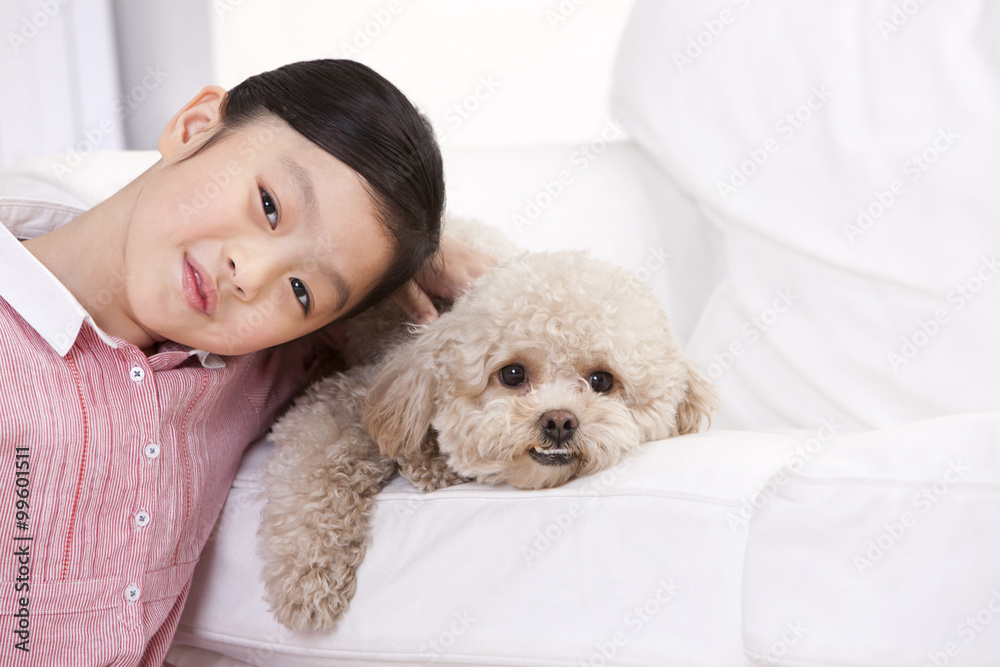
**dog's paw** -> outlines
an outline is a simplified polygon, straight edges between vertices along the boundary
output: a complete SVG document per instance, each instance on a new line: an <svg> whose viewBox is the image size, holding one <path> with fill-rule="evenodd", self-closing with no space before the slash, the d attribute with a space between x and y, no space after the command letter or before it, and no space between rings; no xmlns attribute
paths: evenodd
<svg viewBox="0 0 1000 667"><path fill-rule="evenodd" d="M440 458L401 461L399 470L401 475L407 479L420 491L426 492L471 481L470 479L458 474L448 467L444 459Z"/></svg>
<svg viewBox="0 0 1000 667"><path fill-rule="evenodd" d="M273 580L269 584L270 593L267 600L271 605L271 611L278 622L292 630L329 630L346 610L355 591L356 584L353 569L345 567L339 572L317 566L295 574L287 573L283 581Z"/></svg>

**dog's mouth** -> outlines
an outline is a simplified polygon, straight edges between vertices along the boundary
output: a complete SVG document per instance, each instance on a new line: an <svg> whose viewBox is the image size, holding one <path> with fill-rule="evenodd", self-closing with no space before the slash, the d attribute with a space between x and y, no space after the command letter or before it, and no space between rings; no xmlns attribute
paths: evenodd
<svg viewBox="0 0 1000 667"><path fill-rule="evenodd" d="M561 466L571 463L575 457L574 453L570 448L562 447L548 447L537 445L527 451L533 460L543 465Z"/></svg>

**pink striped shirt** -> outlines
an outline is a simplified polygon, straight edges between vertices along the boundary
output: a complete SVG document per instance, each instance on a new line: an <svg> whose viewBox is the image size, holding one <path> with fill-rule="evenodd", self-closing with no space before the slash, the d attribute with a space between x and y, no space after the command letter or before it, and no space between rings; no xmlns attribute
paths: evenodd
<svg viewBox="0 0 1000 667"><path fill-rule="evenodd" d="M0 198L0 293L0 665L88 666L93 665L161 665L180 617L196 562L222 507L245 445L264 433L280 409L312 377L314 339L243 357L217 357L168 342L147 358L137 346L101 333L71 294L6 229L28 237L80 213L71 208Z"/></svg>

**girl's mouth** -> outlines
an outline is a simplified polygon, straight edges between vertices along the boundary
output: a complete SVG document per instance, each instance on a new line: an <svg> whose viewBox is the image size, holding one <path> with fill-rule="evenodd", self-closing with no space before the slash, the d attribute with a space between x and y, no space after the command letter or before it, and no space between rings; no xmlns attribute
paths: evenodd
<svg viewBox="0 0 1000 667"><path fill-rule="evenodd" d="M182 289L185 299L194 310L209 316L213 315L215 304L215 290L207 273L189 256L185 254L182 276Z"/></svg>

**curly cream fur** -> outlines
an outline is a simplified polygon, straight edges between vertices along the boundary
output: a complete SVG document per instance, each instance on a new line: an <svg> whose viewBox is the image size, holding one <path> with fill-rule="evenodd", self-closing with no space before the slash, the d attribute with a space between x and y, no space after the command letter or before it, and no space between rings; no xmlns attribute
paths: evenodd
<svg viewBox="0 0 1000 667"><path fill-rule="evenodd" d="M265 468L268 501L261 526L267 598L278 620L290 628L328 628L337 620L354 593L354 573L365 552L372 499L397 470L424 491L469 480L528 488L549 487L608 468L642 443L697 431L710 415L716 399L708 381L683 352L654 293L628 273L581 251L517 254L483 276L434 323L401 335L401 322L384 340L393 341L383 359L318 382L273 428L277 448ZM538 455L554 445L539 420L552 411L569 411L578 422L570 438L555 446L564 452L558 465ZM498 370L514 362L526 368L528 382L511 388L500 383ZM587 379L597 370L612 374L615 383L607 394L592 390Z"/></svg>

